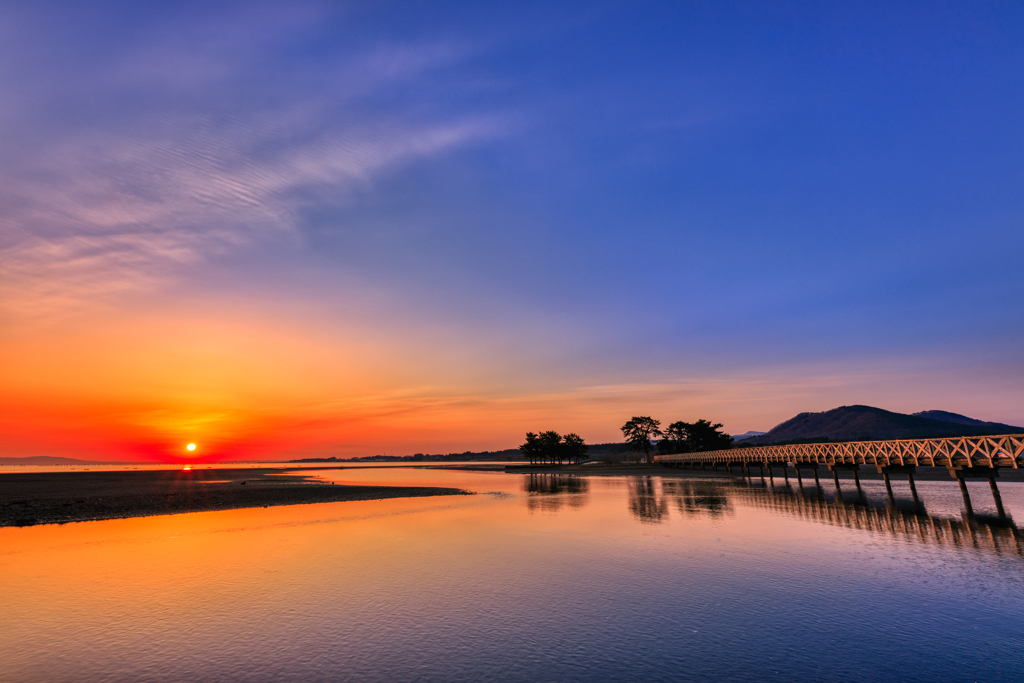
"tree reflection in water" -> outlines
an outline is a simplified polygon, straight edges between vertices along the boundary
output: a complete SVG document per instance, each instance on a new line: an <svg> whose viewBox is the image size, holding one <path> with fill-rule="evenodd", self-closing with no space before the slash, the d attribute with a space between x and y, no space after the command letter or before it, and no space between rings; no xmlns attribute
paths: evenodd
<svg viewBox="0 0 1024 683"><path fill-rule="evenodd" d="M730 504L720 485L697 481L672 480L663 482L663 489L666 496L672 498L681 515L707 515L716 516L732 512Z"/></svg>
<svg viewBox="0 0 1024 683"><path fill-rule="evenodd" d="M527 506L530 511L556 512L566 505L573 509L580 509L588 503L589 482L586 478L576 475L554 474L530 474L525 476L524 483L524 489L529 495L527 499Z"/></svg>
<svg viewBox="0 0 1024 683"><path fill-rule="evenodd" d="M631 478L629 482L629 507L631 511L641 522L654 523L661 523L669 511L663 495L659 497L653 476Z"/></svg>
<svg viewBox="0 0 1024 683"><path fill-rule="evenodd" d="M730 504L720 484L706 482L671 479L664 479L649 476L630 479L628 501L630 511L643 523L660 523L668 518L669 501L674 502L677 510L684 517L692 515L719 515L731 512Z"/></svg>

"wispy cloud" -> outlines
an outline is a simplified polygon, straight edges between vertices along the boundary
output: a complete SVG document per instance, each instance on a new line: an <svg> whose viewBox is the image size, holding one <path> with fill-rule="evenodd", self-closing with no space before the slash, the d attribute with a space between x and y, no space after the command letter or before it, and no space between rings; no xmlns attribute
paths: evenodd
<svg viewBox="0 0 1024 683"><path fill-rule="evenodd" d="M172 102L159 118L127 111L97 125L57 131L43 147L0 166L0 306L17 313L46 315L118 292L149 289L178 278L182 266L196 263L266 236L294 230L307 201L328 192L335 204L394 168L500 133L501 123L493 116L463 112L419 117L406 112L351 106L352 97L366 97L396 80L457 61L465 50L440 44L411 47L376 47L363 54L346 57L313 85L322 85L332 75L359 86L331 99L308 85L297 89L277 83L277 99L224 113L210 105L218 89L241 87L245 96L253 93L234 81L253 77L234 53L227 57L209 47L189 56L186 45L159 44L133 64L120 64L97 76L98 100L107 88L139 87L142 82L177 94L186 85L170 78L154 78L154 69L165 67L180 77L182 69L205 75L187 83L193 89L179 102L162 91L156 95Z"/></svg>

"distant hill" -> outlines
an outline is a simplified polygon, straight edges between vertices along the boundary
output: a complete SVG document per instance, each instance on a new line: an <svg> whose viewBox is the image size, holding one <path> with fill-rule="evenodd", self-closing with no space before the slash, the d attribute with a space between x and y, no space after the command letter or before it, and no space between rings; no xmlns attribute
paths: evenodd
<svg viewBox="0 0 1024 683"><path fill-rule="evenodd" d="M913 413L914 416L936 420L966 425L983 426L997 428L1004 428L1009 426L999 423L987 422L950 412L938 410L930 410Z"/></svg>
<svg viewBox="0 0 1024 683"><path fill-rule="evenodd" d="M89 461L63 457L45 456L31 456L29 457L0 457L0 466L24 466L60 465L75 466L90 465L113 464L124 464L98 461Z"/></svg>
<svg viewBox="0 0 1024 683"><path fill-rule="evenodd" d="M749 431L742 434L737 435L733 435L734 442L738 442L766 434L766 432L754 431Z"/></svg>
<svg viewBox="0 0 1024 683"><path fill-rule="evenodd" d="M943 411L930 411L909 415L861 405L841 407L820 413L802 413L782 423L763 435L742 441L743 446L768 444L930 438L1018 433L1024 433L1024 428L998 423L986 422Z"/></svg>

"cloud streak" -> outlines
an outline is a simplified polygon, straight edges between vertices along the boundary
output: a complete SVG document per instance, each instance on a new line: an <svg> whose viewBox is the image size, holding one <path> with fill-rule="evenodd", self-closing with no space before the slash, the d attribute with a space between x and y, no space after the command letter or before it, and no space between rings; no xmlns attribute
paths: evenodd
<svg viewBox="0 0 1024 683"><path fill-rule="evenodd" d="M257 151L279 141L272 131L257 131L235 123L158 141L105 137L52 150L42 162L48 182L8 179L6 194L21 208L3 215L7 243L0 252L4 265L2 287L6 304L46 313L75 302L115 292L150 288L173 276L177 267L217 255L268 233L294 230L301 205L298 190L330 190L336 200L394 167L456 147L497 132L493 121L471 119L426 126L392 126L374 129L363 128L318 137L301 146L282 147L270 153Z"/></svg>
<svg viewBox="0 0 1024 683"><path fill-rule="evenodd" d="M335 55L323 72L301 85L272 84L285 97L269 102L253 96L254 65L210 40L189 54L190 44L165 41L94 74L92 101L125 102L121 109L87 125L75 123L37 148L22 150L0 166L0 292L0 306L10 313L46 316L118 293L151 290L178 278L182 269L272 235L293 233L311 196L339 206L382 176L407 164L502 133L500 117L469 112L420 116L405 110L374 114L360 104L421 73L457 62L467 50L446 44L373 46L360 53ZM265 15L259 19L261 44L288 42L288 31L308 31L312 22L307 10L275 35ZM154 65L174 65L206 76L175 80L170 73L153 74ZM220 96L235 100L227 113L208 106ZM137 101L159 101L159 117Z"/></svg>

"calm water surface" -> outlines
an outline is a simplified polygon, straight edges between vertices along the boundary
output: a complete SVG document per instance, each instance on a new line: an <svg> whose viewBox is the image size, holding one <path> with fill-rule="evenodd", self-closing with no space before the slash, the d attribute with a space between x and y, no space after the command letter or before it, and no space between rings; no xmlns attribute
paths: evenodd
<svg viewBox="0 0 1024 683"><path fill-rule="evenodd" d="M0 530L0 681L591 681L660 680L1024 681L1024 543L994 518L966 519L954 482L918 482L924 509L914 507L904 483L891 505L880 483L866 483L862 500L851 489L838 501L831 483L804 492L778 486L653 477L587 478L388 468L319 471L321 477L341 482L459 486L478 492L477 496L321 504ZM1006 511L1024 520L1024 483L1001 484ZM984 482L971 485L978 515L990 514L991 497Z"/></svg>

